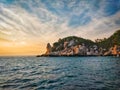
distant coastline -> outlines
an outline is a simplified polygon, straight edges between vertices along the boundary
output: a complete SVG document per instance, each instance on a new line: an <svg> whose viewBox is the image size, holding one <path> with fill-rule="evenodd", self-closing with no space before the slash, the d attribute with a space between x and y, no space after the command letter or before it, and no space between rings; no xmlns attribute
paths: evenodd
<svg viewBox="0 0 120 90"><path fill-rule="evenodd" d="M102 57L113 56L118 57L120 56L110 55L101 56L95 55L38 55L35 57Z"/></svg>
<svg viewBox="0 0 120 90"><path fill-rule="evenodd" d="M53 43L52 47L49 42L46 47L46 53L45 53L41 55L37 55L37 57L75 57L96 56L115 56L119 57L120 55L120 30L119 30L117 31L113 34L113 35L106 39L107 38L101 39L96 39L95 42L92 41L88 39L80 38L82 37L71 36L61 39L58 40L58 42Z"/></svg>

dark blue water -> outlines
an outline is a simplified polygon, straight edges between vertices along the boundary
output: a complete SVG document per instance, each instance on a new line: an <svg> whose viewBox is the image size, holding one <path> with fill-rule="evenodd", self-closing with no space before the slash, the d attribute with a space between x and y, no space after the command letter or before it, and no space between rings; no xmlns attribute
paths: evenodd
<svg viewBox="0 0 120 90"><path fill-rule="evenodd" d="M114 57L1 57L0 60L0 90L120 90L120 58Z"/></svg>

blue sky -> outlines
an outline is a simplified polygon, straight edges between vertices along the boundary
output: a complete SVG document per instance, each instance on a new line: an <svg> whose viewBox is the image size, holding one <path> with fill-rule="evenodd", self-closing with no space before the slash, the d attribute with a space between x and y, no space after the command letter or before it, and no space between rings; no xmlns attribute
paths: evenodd
<svg viewBox="0 0 120 90"><path fill-rule="evenodd" d="M44 43L49 42L53 42L57 40L59 38L61 38L72 35L73 36L78 36L89 39L94 40L97 38L109 37L112 34L117 30L120 29L120 0L0 0L0 38L8 39L12 41L19 41L17 42L33 40L43 42L44 40Z"/></svg>

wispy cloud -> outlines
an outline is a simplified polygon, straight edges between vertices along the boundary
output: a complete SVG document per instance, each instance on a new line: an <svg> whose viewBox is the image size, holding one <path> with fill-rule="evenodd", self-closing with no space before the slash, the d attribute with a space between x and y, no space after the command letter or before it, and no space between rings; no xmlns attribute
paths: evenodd
<svg viewBox="0 0 120 90"><path fill-rule="evenodd" d="M115 30L120 29L120 23L115 23L120 21L120 4L119 0L116 0L116 3L111 1L111 2L106 1L108 0L102 0L100 1L96 0L88 1L90 0L83 1L85 0L78 1L80 0L65 0L57 1L55 0L55 2L52 0L15 0L17 1L9 2L1 2L0 5L0 32L2 36L1 36L2 38L5 33L4 38L8 39L12 41L28 41L32 40L33 41L37 41L46 43L49 42L53 42L59 38L65 37L71 35L75 35L94 40L94 39L99 38L107 37L112 34ZM112 7L112 8L109 7L113 6Z"/></svg>

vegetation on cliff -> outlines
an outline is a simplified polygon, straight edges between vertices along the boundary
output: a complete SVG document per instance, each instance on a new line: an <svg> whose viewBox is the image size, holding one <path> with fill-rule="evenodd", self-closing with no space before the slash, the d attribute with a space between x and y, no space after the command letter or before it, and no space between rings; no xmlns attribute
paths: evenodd
<svg viewBox="0 0 120 90"><path fill-rule="evenodd" d="M100 47L104 48L108 50L109 48L114 46L115 45L120 45L120 30L116 31L113 35L108 38L100 39L96 39L95 42L92 41L88 39L85 39L80 37L72 36L66 37L62 39L59 39L58 42L53 43L53 45L52 50L55 51L59 51L64 49L64 46L63 45L65 41L70 42L71 40L75 40L75 45L78 45L83 43L87 46L93 46L95 44Z"/></svg>
<svg viewBox="0 0 120 90"><path fill-rule="evenodd" d="M67 55L68 56L80 55L89 56L98 56L105 55L103 56L110 55L120 55L120 30L119 30L117 31L113 34L113 35L108 38L100 39L96 39L95 42L91 41L92 40L82 38L80 37L72 36L66 37L62 39L59 39L58 42L53 43L52 47L50 44L51 43L48 43L46 48L47 50L45 54L42 55L50 55L65 56Z"/></svg>
<svg viewBox="0 0 120 90"><path fill-rule="evenodd" d="M63 47L64 43L65 42L67 42L65 41L70 42L72 40L76 41L75 42L75 45L78 45L83 43L88 46L91 46L95 44L96 43L88 39L84 39L80 37L72 36L68 36L70 37L66 37L62 39L59 39L58 42L53 43L53 47L52 50L54 51L58 51L59 49L59 51L64 49L64 45Z"/></svg>
<svg viewBox="0 0 120 90"><path fill-rule="evenodd" d="M120 30L116 31L113 35L106 39L107 38L102 39L98 39L96 40L96 44L100 47L102 47L108 49L111 47L113 47L115 45L119 45L120 47Z"/></svg>

